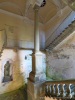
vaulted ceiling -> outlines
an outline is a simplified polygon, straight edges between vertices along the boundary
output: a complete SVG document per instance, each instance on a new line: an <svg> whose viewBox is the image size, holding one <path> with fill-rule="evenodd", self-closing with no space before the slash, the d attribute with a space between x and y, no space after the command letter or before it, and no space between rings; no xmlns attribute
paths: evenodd
<svg viewBox="0 0 75 100"><path fill-rule="evenodd" d="M34 20L34 13L33 9L31 5L29 5L30 0L0 0L0 9L13 13L24 17L28 17L29 19ZM63 5L62 0L46 0L46 5L44 7L40 8L39 13L39 21L42 23L46 23L47 22L56 15L57 12L64 7L64 3Z"/></svg>

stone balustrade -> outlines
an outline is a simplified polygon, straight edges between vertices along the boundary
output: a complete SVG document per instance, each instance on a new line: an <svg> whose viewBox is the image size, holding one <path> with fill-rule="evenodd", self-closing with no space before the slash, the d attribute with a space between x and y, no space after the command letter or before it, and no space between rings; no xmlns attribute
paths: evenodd
<svg viewBox="0 0 75 100"><path fill-rule="evenodd" d="M59 99L64 100L75 100L75 80L65 80L63 81L48 81L44 83L45 87L45 96L48 97L52 98L52 97L59 100Z"/></svg>

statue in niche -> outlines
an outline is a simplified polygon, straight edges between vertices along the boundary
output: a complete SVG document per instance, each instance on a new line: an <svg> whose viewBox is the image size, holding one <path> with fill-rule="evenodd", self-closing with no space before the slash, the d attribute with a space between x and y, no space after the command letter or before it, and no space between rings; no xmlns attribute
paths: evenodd
<svg viewBox="0 0 75 100"><path fill-rule="evenodd" d="M10 69L11 65L9 61L8 60L4 66L4 75L3 82L13 81L12 80L12 75L10 75Z"/></svg>
<svg viewBox="0 0 75 100"><path fill-rule="evenodd" d="M4 76L10 76L10 64L8 60L7 62L4 66Z"/></svg>

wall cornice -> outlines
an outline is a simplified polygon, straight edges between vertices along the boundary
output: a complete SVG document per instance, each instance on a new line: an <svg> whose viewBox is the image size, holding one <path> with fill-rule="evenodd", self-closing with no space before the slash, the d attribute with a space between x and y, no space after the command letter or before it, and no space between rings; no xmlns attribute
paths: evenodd
<svg viewBox="0 0 75 100"><path fill-rule="evenodd" d="M21 16L7 11L0 9L0 13L6 14L6 15L10 16L21 19L22 20L25 22L26 22L30 23L34 25L34 21L24 16ZM42 26L40 27L43 27L43 24L42 23L38 23Z"/></svg>

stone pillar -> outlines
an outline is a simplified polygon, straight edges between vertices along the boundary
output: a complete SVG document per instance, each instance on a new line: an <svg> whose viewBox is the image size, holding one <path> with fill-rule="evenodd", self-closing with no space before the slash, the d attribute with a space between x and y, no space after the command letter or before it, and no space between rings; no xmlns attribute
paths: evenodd
<svg viewBox="0 0 75 100"><path fill-rule="evenodd" d="M40 51L40 43L39 30L39 17L38 13L39 11L39 7L36 5L34 8L34 14L35 18L34 22L35 20L34 24L35 22L34 27L34 51L32 55L32 71L29 76L30 80L34 82L41 81L46 79L46 76L44 72L42 62L44 54Z"/></svg>
<svg viewBox="0 0 75 100"><path fill-rule="evenodd" d="M28 100L41 100L41 99L40 98L41 98L40 95L41 94L44 92L42 84L45 82L46 78L45 72L43 68L43 64L42 61L43 63L43 58L44 54L40 51L40 44L39 29L39 15L38 17L39 8L36 4L34 8L34 14L35 18L34 22L35 20L34 25L34 51L32 55L32 71L29 75L28 84L28 91L27 89L28 93ZM44 100L44 98L43 96L43 100Z"/></svg>
<svg viewBox="0 0 75 100"><path fill-rule="evenodd" d="M40 43L39 30L39 14L38 16L39 12L39 7L37 6L35 6L34 11L34 47L35 53L39 51L40 49Z"/></svg>

